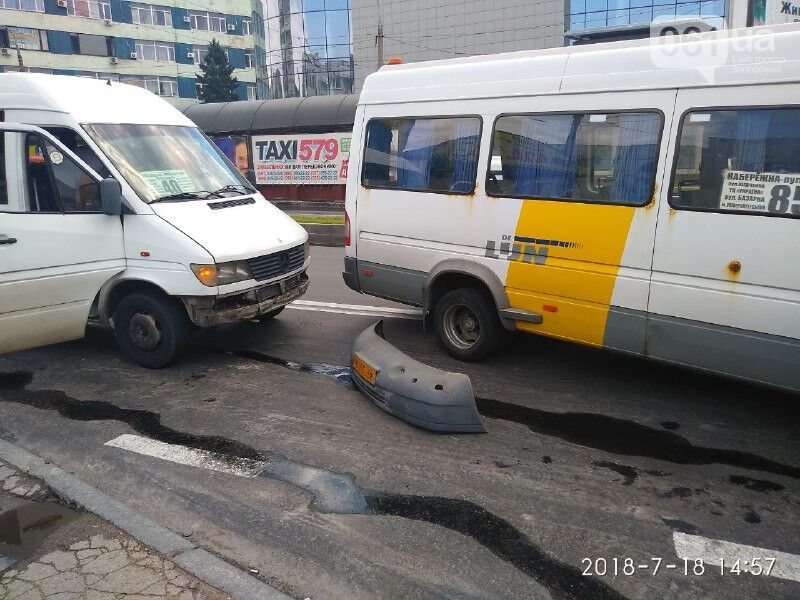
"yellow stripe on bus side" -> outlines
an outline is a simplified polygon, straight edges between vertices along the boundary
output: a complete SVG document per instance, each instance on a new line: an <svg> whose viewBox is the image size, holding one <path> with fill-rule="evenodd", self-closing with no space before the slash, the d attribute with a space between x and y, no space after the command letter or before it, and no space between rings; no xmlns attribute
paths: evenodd
<svg viewBox="0 0 800 600"><path fill-rule="evenodd" d="M523 203L515 233L516 243L520 244L523 254L509 265L506 287L511 307L542 313L544 320L541 325L517 322L518 329L597 346L602 346L608 313L619 267L635 211L633 207L586 204L554 201L528 200ZM539 261L526 260L525 252L538 254Z"/></svg>

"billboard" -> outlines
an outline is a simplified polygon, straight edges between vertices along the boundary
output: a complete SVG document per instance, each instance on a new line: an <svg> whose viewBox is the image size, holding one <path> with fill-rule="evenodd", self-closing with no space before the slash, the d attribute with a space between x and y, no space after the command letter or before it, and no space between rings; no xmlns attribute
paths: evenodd
<svg viewBox="0 0 800 600"><path fill-rule="evenodd" d="M252 137L253 166L255 171L256 180L259 185L344 185L346 181L351 137L353 136L349 133L338 133L283 135L264 135Z"/></svg>
<svg viewBox="0 0 800 600"><path fill-rule="evenodd" d="M242 175L246 177L249 166L248 147L246 136L217 136L212 139L220 149L237 168Z"/></svg>

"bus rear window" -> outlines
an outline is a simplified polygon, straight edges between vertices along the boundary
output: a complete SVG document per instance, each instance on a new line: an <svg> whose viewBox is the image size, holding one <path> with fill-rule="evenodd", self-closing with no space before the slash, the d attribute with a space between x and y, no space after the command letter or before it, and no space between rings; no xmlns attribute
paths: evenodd
<svg viewBox="0 0 800 600"><path fill-rule="evenodd" d="M492 142L492 151L487 179L487 191L490 195L539 199L548 199L641 206L650 202L653 193L662 125L662 114L654 112L625 112L619 113L539 114L502 116L496 120Z"/></svg>
<svg viewBox="0 0 800 600"><path fill-rule="evenodd" d="M454 118L411 118L371 119L367 125L362 184L367 187L415 191L466 194L474 191L479 149L481 122L479 117L458 117Z"/></svg>
<svg viewBox="0 0 800 600"><path fill-rule="evenodd" d="M800 218L800 108L736 109L693 111L684 116L680 133L672 183L670 203L675 208L705 211L745 213Z"/></svg>

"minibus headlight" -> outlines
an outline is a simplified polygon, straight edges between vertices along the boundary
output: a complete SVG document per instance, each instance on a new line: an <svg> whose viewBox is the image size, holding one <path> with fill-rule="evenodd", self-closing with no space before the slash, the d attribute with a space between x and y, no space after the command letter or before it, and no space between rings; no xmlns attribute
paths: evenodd
<svg viewBox="0 0 800 600"><path fill-rule="evenodd" d="M252 278L252 275L246 262L242 261L236 261L232 262L222 263L216 265L217 269L217 279L218 285L222 285L234 283Z"/></svg>
<svg viewBox="0 0 800 600"><path fill-rule="evenodd" d="M191 267L198 279L202 284L210 287L234 283L252 278L250 270L246 262L242 261L234 261L217 264L192 264Z"/></svg>

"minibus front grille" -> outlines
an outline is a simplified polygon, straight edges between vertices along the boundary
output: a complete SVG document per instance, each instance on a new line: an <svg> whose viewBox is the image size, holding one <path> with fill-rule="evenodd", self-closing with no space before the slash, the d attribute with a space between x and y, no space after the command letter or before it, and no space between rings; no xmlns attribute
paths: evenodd
<svg viewBox="0 0 800 600"><path fill-rule="evenodd" d="M290 249L250 259L247 262L254 280L261 281L271 279L298 269L302 267L305 261L304 247L302 244Z"/></svg>
<svg viewBox="0 0 800 600"><path fill-rule="evenodd" d="M238 206L244 205L255 204L255 199L251 197L249 198L242 198L238 199L215 202L208 203L207 205L211 210L216 210Z"/></svg>

